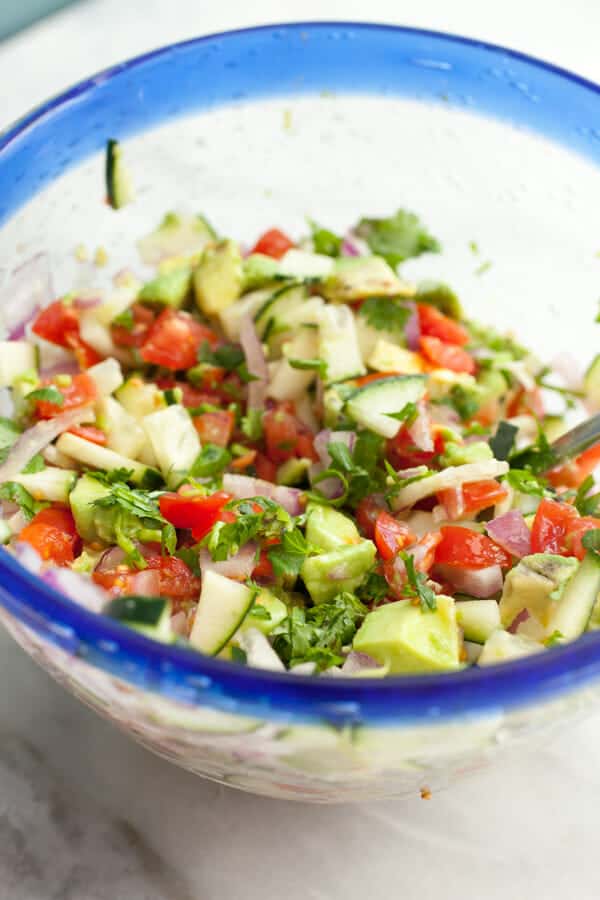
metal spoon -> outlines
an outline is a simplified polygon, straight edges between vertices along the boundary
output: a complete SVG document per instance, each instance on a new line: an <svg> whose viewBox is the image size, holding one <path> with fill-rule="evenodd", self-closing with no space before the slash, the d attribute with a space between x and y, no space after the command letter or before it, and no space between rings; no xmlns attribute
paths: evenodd
<svg viewBox="0 0 600 900"><path fill-rule="evenodd" d="M565 433L550 445L555 457L552 468L558 463L577 456L592 446L600 442L600 412Z"/></svg>

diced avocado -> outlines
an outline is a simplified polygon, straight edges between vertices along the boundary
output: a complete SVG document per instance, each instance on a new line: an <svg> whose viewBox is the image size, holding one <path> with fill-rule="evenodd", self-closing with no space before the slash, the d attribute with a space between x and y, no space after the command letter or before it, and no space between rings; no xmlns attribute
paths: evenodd
<svg viewBox="0 0 600 900"><path fill-rule="evenodd" d="M166 214L163 220L156 230L138 241L137 245L140 255L144 261L150 265L156 265L166 258L179 255L196 253L202 250L208 242L215 240L216 236L214 231L203 216L184 216L172 212Z"/></svg>
<svg viewBox="0 0 600 900"><path fill-rule="evenodd" d="M86 373L94 381L99 396L106 396L111 394L123 384L123 377L120 364L115 358L110 357L94 365L87 369Z"/></svg>
<svg viewBox="0 0 600 900"><path fill-rule="evenodd" d="M263 634L268 635L285 619L288 614L288 610L284 602L277 597L270 591L266 588L262 588L260 592L255 599L254 603L241 626L242 630L249 628L255 628L261 631Z"/></svg>
<svg viewBox="0 0 600 900"><path fill-rule="evenodd" d="M36 371L38 363L38 355L36 346L26 341L10 341L0 341L0 388L10 387L16 379L29 372Z"/></svg>
<svg viewBox="0 0 600 900"><path fill-rule="evenodd" d="M319 317L319 357L326 365L326 382L329 384L363 375L366 370L363 363L358 342L354 316L351 310L345 306L338 307L329 305L324 306Z"/></svg>
<svg viewBox="0 0 600 900"><path fill-rule="evenodd" d="M108 542L112 539L114 530L106 514L107 510L93 506L94 502L110 493L110 488L97 480L87 475L83 475L78 480L70 495L69 500L79 535L87 542L103 541Z"/></svg>
<svg viewBox="0 0 600 900"><path fill-rule="evenodd" d="M358 531L354 523L349 517L330 507L309 502L307 510L306 538L308 543L324 551L332 550L340 546L345 546L359 543L361 539Z"/></svg>
<svg viewBox="0 0 600 900"><path fill-rule="evenodd" d="M160 274L155 278L144 284L138 296L139 301L159 304L177 309L182 306L189 294L192 281L192 273L190 267L185 266L166 273Z"/></svg>
<svg viewBox="0 0 600 900"><path fill-rule="evenodd" d="M163 476L170 487L177 487L194 462L201 449L200 441L188 411L180 404L174 404L143 418L142 424L153 450Z"/></svg>
<svg viewBox="0 0 600 900"><path fill-rule="evenodd" d="M466 640L483 644L493 632L501 627L501 622L498 604L494 599L475 599L455 601L457 622L462 629Z"/></svg>
<svg viewBox="0 0 600 900"><path fill-rule="evenodd" d="M68 432L64 432L59 438L56 444L58 450L88 467L108 471L116 469L125 469L131 472L131 480L136 484L160 484L162 480L160 474L155 470L135 460L125 457L106 447L97 445Z"/></svg>
<svg viewBox="0 0 600 900"><path fill-rule="evenodd" d="M367 360L369 367L377 371L402 374L417 374L422 373L424 369L422 357L418 354L382 338L378 338L374 348Z"/></svg>
<svg viewBox="0 0 600 900"><path fill-rule="evenodd" d="M70 492L75 484L77 477L77 471L52 467L47 467L35 473L15 475L12 480L23 486L32 496L36 500L64 503L68 502Z"/></svg>
<svg viewBox="0 0 600 900"><path fill-rule="evenodd" d="M566 585L558 601L553 607L547 626L547 637L555 634L559 636L561 640L566 642L574 640L582 634L588 626L600 591L600 557L595 551L588 551L575 573Z"/></svg>
<svg viewBox="0 0 600 900"><path fill-rule="evenodd" d="M324 391L323 398L324 426L328 428L334 428L344 419L344 409L345 403L352 391L348 390L345 385L339 384L330 387Z"/></svg>
<svg viewBox="0 0 600 900"><path fill-rule="evenodd" d="M153 639L165 643L171 643L174 637L171 627L170 621L172 609L170 600L162 597L134 596L119 596L111 600L103 609L104 614Z"/></svg>
<svg viewBox="0 0 600 900"><path fill-rule="evenodd" d="M402 600L381 606L367 615L353 641L353 650L368 654L383 666L387 666L390 674L403 674L453 670L461 668L460 651L461 645L459 628L457 624L454 599L443 595L437 595L435 611L424 611L409 600Z"/></svg>
<svg viewBox="0 0 600 900"><path fill-rule="evenodd" d="M145 382L140 376L132 374L116 392L116 398L126 411L138 421L150 414L166 406L164 394L155 384Z"/></svg>
<svg viewBox="0 0 600 900"><path fill-rule="evenodd" d="M138 422L117 400L110 396L103 396L97 404L97 424L107 435L107 448L130 458L137 459L147 439L145 432Z"/></svg>
<svg viewBox="0 0 600 900"><path fill-rule="evenodd" d="M461 319L463 314L462 306L455 292L446 283L431 281L422 281L417 285L416 302L429 304L436 307L444 314L456 319Z"/></svg>
<svg viewBox="0 0 600 900"><path fill-rule="evenodd" d="M323 295L330 301L346 303L372 296L412 297L415 291L414 287L402 281L384 259L376 256L368 257L336 258L333 272L326 278L322 288Z"/></svg>
<svg viewBox="0 0 600 900"><path fill-rule="evenodd" d="M458 444L451 442L446 443L444 447L444 452L439 461L443 467L460 465L485 461L494 458L493 453L488 443L479 441L469 444Z"/></svg>
<svg viewBox="0 0 600 900"><path fill-rule="evenodd" d="M499 629L492 634L486 641L477 661L478 666L484 666L522 658L543 651L543 645L523 635L515 634Z"/></svg>
<svg viewBox="0 0 600 900"><path fill-rule="evenodd" d="M373 565L375 557L375 546L370 540L363 540L352 545L338 547L325 553L307 558L304 562L300 574L312 599L315 604L331 600L339 593L345 591L353 591L362 581Z"/></svg>
<svg viewBox="0 0 600 900"><path fill-rule="evenodd" d="M566 584L578 567L578 561L571 557L564 557L548 553L527 555L507 574L500 603L500 613L503 626L508 627L522 611L526 610L544 625L548 624L555 606L561 596Z"/></svg>
<svg viewBox="0 0 600 900"><path fill-rule="evenodd" d="M193 272L193 284L196 303L199 308L205 315L210 316L216 315L236 301L242 292L243 278L242 259L238 245L230 240L224 240L213 246L206 249L200 263Z"/></svg>
<svg viewBox="0 0 600 900"><path fill-rule="evenodd" d="M464 396L465 401L472 401L475 411L480 407L482 394L474 377L466 373L459 373L446 369L436 369L429 374L428 383L429 395L432 400L437 401L445 398L455 389L459 389Z"/></svg>
<svg viewBox="0 0 600 900"><path fill-rule="evenodd" d="M274 281L279 275L279 267L277 261L271 257L258 253L250 255L243 260L242 269L243 274L242 283L242 290L244 293L264 286Z"/></svg>
<svg viewBox="0 0 600 900"><path fill-rule="evenodd" d="M380 379L369 383L354 392L346 404L346 410L349 416L359 424L387 438L393 438L402 426L400 421L388 415L401 412L407 403L418 402L423 396L426 389L426 381L424 376L416 375L399 375Z"/></svg>
<svg viewBox="0 0 600 900"><path fill-rule="evenodd" d="M312 460L305 458L296 458L294 457L281 464L277 470L276 479L277 484L290 486L302 483L305 479Z"/></svg>

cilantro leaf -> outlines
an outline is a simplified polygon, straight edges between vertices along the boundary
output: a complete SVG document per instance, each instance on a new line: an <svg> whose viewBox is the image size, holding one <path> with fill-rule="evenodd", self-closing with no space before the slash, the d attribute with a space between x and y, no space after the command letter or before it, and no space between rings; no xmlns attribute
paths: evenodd
<svg viewBox="0 0 600 900"><path fill-rule="evenodd" d="M327 363L321 359L308 359L288 358L287 361L291 368L302 370L315 370L321 379L325 379L327 374Z"/></svg>
<svg viewBox="0 0 600 900"><path fill-rule="evenodd" d="M412 314L411 308L399 301L386 297L369 297L362 304L359 310L359 314L364 317L371 327L388 332L403 332L407 322Z"/></svg>
<svg viewBox="0 0 600 900"><path fill-rule="evenodd" d="M0 416L0 464L6 460L11 448L20 436L21 431L17 425L11 420Z"/></svg>
<svg viewBox="0 0 600 900"><path fill-rule="evenodd" d="M173 554L184 562L195 576L201 577L201 573L198 549L193 547L182 547L177 550Z"/></svg>
<svg viewBox="0 0 600 900"><path fill-rule="evenodd" d="M478 411L480 407L480 398L475 392L461 385L455 385L451 388L447 400L449 406L453 407L463 422L470 420Z"/></svg>
<svg viewBox="0 0 600 900"><path fill-rule="evenodd" d="M163 549L172 555L176 546L176 532L173 526L161 515L156 497L147 492L131 488L123 482L116 481L109 484L111 492L95 500L92 505L100 509L109 510L114 517L112 523L117 542L137 568L144 569L147 563L137 546L137 542L160 542Z"/></svg>
<svg viewBox="0 0 600 900"><path fill-rule="evenodd" d="M32 519L39 511L50 505L46 502L36 501L32 495L21 485L15 482L8 481L0 486L0 500L8 501L17 504L20 510L28 521Z"/></svg>
<svg viewBox="0 0 600 900"><path fill-rule="evenodd" d="M198 351L198 361L204 363L223 368L229 371L234 371L241 364L245 362L245 356L241 347L235 343L223 344L213 351L208 342L204 341L201 345Z"/></svg>
<svg viewBox="0 0 600 900"><path fill-rule="evenodd" d="M45 464L44 459L41 453L36 453L23 468L22 471L23 474L32 474L40 471L45 468Z"/></svg>
<svg viewBox="0 0 600 900"><path fill-rule="evenodd" d="M488 442L496 460L504 461L508 459L513 448L518 430L516 426L502 420L498 425L496 432L492 438Z"/></svg>
<svg viewBox="0 0 600 900"><path fill-rule="evenodd" d="M297 577L304 561L311 551L311 547L302 533L297 527L292 530L284 532L280 543L269 548L267 555L272 564L274 573L277 577Z"/></svg>
<svg viewBox="0 0 600 900"><path fill-rule="evenodd" d="M293 522L289 513L276 503L264 497L255 497L231 502L224 508L236 512L236 519L232 522L218 521L203 539L201 543L207 547L214 561L223 561L236 554L240 548L255 538L281 537L282 533L292 527Z"/></svg>
<svg viewBox="0 0 600 900"><path fill-rule="evenodd" d="M341 254L343 239L331 231L318 225L316 222L309 221L311 229L314 252L332 257L339 257Z"/></svg>
<svg viewBox="0 0 600 900"><path fill-rule="evenodd" d="M426 575L416 571L413 557L405 553L400 554L405 564L408 582L403 592L408 596L417 598L422 611L435 611L437 608L436 596L433 590L429 585Z"/></svg>
<svg viewBox="0 0 600 900"><path fill-rule="evenodd" d="M403 422L410 426L416 419L418 412L417 404L413 402L407 402L400 412L394 413L386 413L387 416L398 421Z"/></svg>
<svg viewBox="0 0 600 900"><path fill-rule="evenodd" d="M64 396L55 385L50 385L45 387L33 390L26 395L27 402L38 402L38 401L51 403L58 406L62 406L64 403Z"/></svg>
<svg viewBox="0 0 600 900"><path fill-rule="evenodd" d="M537 441L520 451L511 455L509 461L511 468L524 469L528 469L534 474L540 474L552 468L558 461L557 456L548 441L546 436L541 428L539 427Z"/></svg>
<svg viewBox="0 0 600 900"><path fill-rule="evenodd" d="M133 475L133 470L122 468L118 468L107 472L97 470L99 471L87 471L86 474L104 484L109 485L120 483L124 483L130 480Z"/></svg>
<svg viewBox="0 0 600 900"><path fill-rule="evenodd" d="M189 473L192 478L200 478L215 477L221 474L231 460L231 454L224 448L211 443L207 443L202 448L192 465Z"/></svg>
<svg viewBox="0 0 600 900"><path fill-rule="evenodd" d="M591 529L583 534L582 540L582 544L585 549L596 553L597 555L600 551L600 529Z"/></svg>
<svg viewBox="0 0 600 900"><path fill-rule="evenodd" d="M514 490L520 493L528 495L542 497L551 495L545 480L537 477L528 470L512 469L505 476L506 480Z"/></svg>
<svg viewBox="0 0 600 900"><path fill-rule="evenodd" d="M394 268L401 262L409 258L418 256L425 252L440 252L440 244L427 230L416 215L403 209L398 209L394 215L388 218L362 218L355 229L356 233L365 240L373 253L383 257Z"/></svg>
<svg viewBox="0 0 600 900"><path fill-rule="evenodd" d="M261 410L249 408L246 415L241 420L241 431L249 440L254 441L260 440L263 434L262 417L263 414Z"/></svg>
<svg viewBox="0 0 600 900"><path fill-rule="evenodd" d="M332 442L326 447L331 459L330 465L313 480L312 498L323 504L337 506L349 505L354 507L367 495L382 487L384 483L384 474L378 465L382 454L384 442L380 436L368 431L358 433L352 452L343 442ZM338 478L342 485L342 495L334 499L326 498L318 488L319 482L332 477Z"/></svg>
<svg viewBox="0 0 600 900"><path fill-rule="evenodd" d="M563 633L558 630L554 630L550 636L544 641L544 646L548 648L560 645L561 641L565 638L564 637Z"/></svg>
<svg viewBox="0 0 600 900"><path fill-rule="evenodd" d="M373 570L366 578L356 591L357 596L363 603L376 606L388 596L390 592L388 583L383 576Z"/></svg>
<svg viewBox="0 0 600 900"><path fill-rule="evenodd" d="M247 655L245 651L241 648L235 645L231 645L231 660L236 663L247 664Z"/></svg>
<svg viewBox="0 0 600 900"><path fill-rule="evenodd" d="M112 320L111 325L123 328L129 332L133 331L135 324L135 318L131 306L119 314Z"/></svg>
<svg viewBox="0 0 600 900"><path fill-rule="evenodd" d="M588 496L591 489L595 486L594 476L590 475L586 477L577 490L575 497L574 504L579 513L583 516L597 516L600 510L600 492Z"/></svg>

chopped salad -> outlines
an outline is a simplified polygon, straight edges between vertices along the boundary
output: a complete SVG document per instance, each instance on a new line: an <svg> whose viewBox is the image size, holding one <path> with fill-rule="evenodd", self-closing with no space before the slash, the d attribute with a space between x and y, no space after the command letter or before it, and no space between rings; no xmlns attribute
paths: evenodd
<svg viewBox="0 0 600 900"><path fill-rule="evenodd" d="M363 218L344 237L314 223L300 241L272 228L246 253L236 241L217 234L204 218L171 214L137 245L143 262L155 271L146 281L120 271L113 290L101 297L76 291L52 300L15 327L0 346L0 381L13 412L0 420L0 536L6 550L76 601L164 643L174 642L241 664L306 674L370 676L448 671L540 653L600 626L600 493L594 493L593 471L600 460L600 444L559 460L551 442L567 428L564 416L544 412L549 390L568 406L600 407L600 361L594 360L582 384L551 371L515 339L466 318L454 292L443 283L412 284L401 275L402 261L440 247L415 215L400 210L389 218Z"/></svg>

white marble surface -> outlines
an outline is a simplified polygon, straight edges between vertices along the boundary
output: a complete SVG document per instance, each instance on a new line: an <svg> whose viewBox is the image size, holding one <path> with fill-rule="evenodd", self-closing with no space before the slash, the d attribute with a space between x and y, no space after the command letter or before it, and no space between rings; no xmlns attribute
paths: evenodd
<svg viewBox="0 0 600 900"><path fill-rule="evenodd" d="M417 798L353 808L325 808L260 799L200 781L141 750L49 681L4 634L0 634L0 887L0 900L259 900L315 900L401 897L431 900L483 897L487 900L596 900L600 895L600 868L596 865L600 812L600 712L535 753L521 753L425 802ZM600 81L600 4L590 0L510 0L492 6L470 0L372 0L367 6L357 0L254 0L252 4L235 0L84 0L80 4L0 46L0 128L34 104L94 70L172 40L246 24L300 18L372 19L457 31L530 51Z"/></svg>

